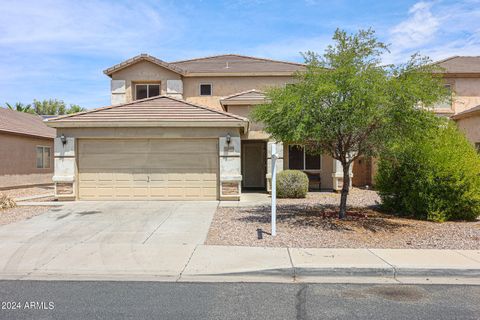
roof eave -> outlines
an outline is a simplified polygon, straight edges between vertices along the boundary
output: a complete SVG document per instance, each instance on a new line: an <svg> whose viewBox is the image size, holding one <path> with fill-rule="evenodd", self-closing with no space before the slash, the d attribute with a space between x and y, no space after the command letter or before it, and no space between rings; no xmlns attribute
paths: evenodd
<svg viewBox="0 0 480 320"><path fill-rule="evenodd" d="M211 120L207 121L201 121L197 120L193 121L73 121L53 121L46 124L50 127L55 128L110 128L137 127L135 128L144 127L188 127L192 128L194 127L203 128L226 127L239 127L248 130L248 121L241 120L221 121L215 121Z"/></svg>
<svg viewBox="0 0 480 320"><path fill-rule="evenodd" d="M221 105L257 105L266 103L268 101L265 99L249 99L251 100L245 99L238 99L236 100L222 100L220 101Z"/></svg>
<svg viewBox="0 0 480 320"><path fill-rule="evenodd" d="M54 139L55 136L45 135L29 133L22 132L18 131L8 130L0 130L0 133L9 134L13 135L22 136L40 139Z"/></svg>

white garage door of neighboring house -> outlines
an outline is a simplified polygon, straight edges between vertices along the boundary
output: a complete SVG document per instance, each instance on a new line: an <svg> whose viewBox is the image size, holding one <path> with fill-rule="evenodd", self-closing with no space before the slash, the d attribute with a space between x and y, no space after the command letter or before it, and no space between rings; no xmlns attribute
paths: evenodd
<svg viewBox="0 0 480 320"><path fill-rule="evenodd" d="M134 139L128 140L111 139L107 140L79 140L78 149L78 166L79 171L78 194L80 199L88 200L121 199L127 200L146 199L171 200L213 200L217 199L218 140L212 139L168 140L162 139Z"/></svg>

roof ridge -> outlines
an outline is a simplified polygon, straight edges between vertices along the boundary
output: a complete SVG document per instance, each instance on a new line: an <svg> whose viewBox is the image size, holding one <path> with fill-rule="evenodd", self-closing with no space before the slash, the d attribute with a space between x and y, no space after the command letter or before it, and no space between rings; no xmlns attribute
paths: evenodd
<svg viewBox="0 0 480 320"><path fill-rule="evenodd" d="M143 102L163 98L167 98L171 100L180 102L209 111L215 112L216 113L225 115L239 120L248 121L248 119L226 112L218 110L213 109L208 107L188 102L182 99L178 99L167 95L158 95L160 96L151 97L143 99L136 100L126 103L122 104L103 107L98 108L81 112L61 116L46 120L46 122L54 121L72 117L74 116L93 113L106 110L113 109Z"/></svg>
<svg viewBox="0 0 480 320"><path fill-rule="evenodd" d="M3 110L14 113L19 113L23 115L21 116L29 116L34 117L41 118L41 116L35 113L22 112L22 111L13 110L7 107L0 107L1 110Z"/></svg>
<svg viewBox="0 0 480 320"><path fill-rule="evenodd" d="M453 55L455 56L451 56L437 61L433 62L433 64L437 64L445 62L451 60L455 58L462 57L458 55Z"/></svg>
<svg viewBox="0 0 480 320"><path fill-rule="evenodd" d="M465 115L467 115L471 113L475 113L480 111L480 105L476 105L478 106L473 107L458 113L453 115L451 118L453 119L457 119L459 116L461 117Z"/></svg>
<svg viewBox="0 0 480 320"><path fill-rule="evenodd" d="M219 100L224 100L238 96L246 93L255 92L264 94L265 92L260 90L254 89L251 89L247 90L240 92L227 96L224 97Z"/></svg>
<svg viewBox="0 0 480 320"><path fill-rule="evenodd" d="M283 63L301 66L305 66L305 64L282 60L276 60L268 58L257 57L245 55L237 54L218 54L220 55L216 55L201 57L195 58L170 62L172 64L194 61L200 60L209 59L220 57L231 56L235 56L239 57L252 59L264 61L275 62Z"/></svg>
<svg viewBox="0 0 480 320"><path fill-rule="evenodd" d="M174 72L184 75L186 74L185 70L166 61L160 59L152 55L146 53L142 53L121 62L115 65L104 70L103 73L109 76L112 72L120 70L129 66L133 64L142 59L146 60L168 69Z"/></svg>

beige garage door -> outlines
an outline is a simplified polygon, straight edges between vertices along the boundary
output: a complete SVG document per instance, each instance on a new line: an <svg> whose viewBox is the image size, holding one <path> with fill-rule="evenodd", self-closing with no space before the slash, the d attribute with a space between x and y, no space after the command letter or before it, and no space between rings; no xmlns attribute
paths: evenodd
<svg viewBox="0 0 480 320"><path fill-rule="evenodd" d="M113 140L79 140L78 150L79 182L78 186L80 199L89 200L115 199L134 200L148 199L169 200L215 200L217 196L217 181L218 161L217 140L212 139L170 140L151 139L137 140Z"/></svg>

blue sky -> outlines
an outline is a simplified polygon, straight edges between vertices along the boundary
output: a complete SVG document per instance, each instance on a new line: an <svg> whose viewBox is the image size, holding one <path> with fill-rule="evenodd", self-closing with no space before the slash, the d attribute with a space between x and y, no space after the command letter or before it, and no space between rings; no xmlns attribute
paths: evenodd
<svg viewBox="0 0 480 320"><path fill-rule="evenodd" d="M148 53L167 61L224 53L235 53L302 62L300 52L311 50L321 53L330 42L331 35L337 27L353 32L361 28L373 27L382 41L391 43L391 53L383 58L387 62L403 62L415 51L439 59L454 55L480 55L480 0L448 1L345 1L298 0L292 1L248 0L214 1L123 1L119 0L105 1L50 1L32 0L20 1L0 0L0 106L5 102L19 102L29 103L34 99L57 98L89 108L109 105L109 78L102 73L104 69L140 53Z"/></svg>

